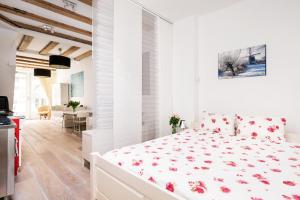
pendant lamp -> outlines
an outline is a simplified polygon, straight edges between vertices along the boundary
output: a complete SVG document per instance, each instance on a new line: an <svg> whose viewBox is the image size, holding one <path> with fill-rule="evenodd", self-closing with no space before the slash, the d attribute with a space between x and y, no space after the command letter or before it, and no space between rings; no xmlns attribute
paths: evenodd
<svg viewBox="0 0 300 200"><path fill-rule="evenodd" d="M38 68L35 68L34 71L34 75L35 77L46 78L50 78L51 76L51 70Z"/></svg>
<svg viewBox="0 0 300 200"><path fill-rule="evenodd" d="M71 65L71 59L67 57L59 55L51 55L49 58L49 66L51 67L55 67L57 69L70 69Z"/></svg>

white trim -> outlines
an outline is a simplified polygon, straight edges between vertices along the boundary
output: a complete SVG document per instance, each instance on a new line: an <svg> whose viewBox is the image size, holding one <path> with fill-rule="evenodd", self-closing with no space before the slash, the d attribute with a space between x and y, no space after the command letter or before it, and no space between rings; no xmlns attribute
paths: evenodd
<svg viewBox="0 0 300 200"><path fill-rule="evenodd" d="M169 192L163 188L161 188L156 185L151 183L144 180L140 177L117 166L102 158L99 153L91 154L92 158L91 169L91 178L92 200L98 199L99 200L118 200L122 199L139 200L184 200L184 198L180 197L173 193Z"/></svg>
<svg viewBox="0 0 300 200"><path fill-rule="evenodd" d="M150 9L146 8L144 5L134 0L127 0L130 1L135 4L141 7L142 7L142 9L158 17L167 22L171 24L173 24L173 22L169 19L155 12Z"/></svg>

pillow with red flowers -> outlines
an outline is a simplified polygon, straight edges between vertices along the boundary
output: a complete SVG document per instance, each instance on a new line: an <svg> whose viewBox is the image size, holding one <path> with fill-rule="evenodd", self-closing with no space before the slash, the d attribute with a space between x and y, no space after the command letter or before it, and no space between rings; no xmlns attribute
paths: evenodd
<svg viewBox="0 0 300 200"><path fill-rule="evenodd" d="M248 116L236 115L236 134L241 136L250 137L254 139L258 138L259 139L266 139L271 141L272 142L278 142L285 141L284 134L285 134L286 118L282 117L283 118L275 117L254 117Z"/></svg>
<svg viewBox="0 0 300 200"><path fill-rule="evenodd" d="M223 134L235 135L234 126L234 117L232 116L222 114L212 113L211 113L204 111L203 114L204 114L200 123L200 129L203 130L210 131L214 133L219 133Z"/></svg>

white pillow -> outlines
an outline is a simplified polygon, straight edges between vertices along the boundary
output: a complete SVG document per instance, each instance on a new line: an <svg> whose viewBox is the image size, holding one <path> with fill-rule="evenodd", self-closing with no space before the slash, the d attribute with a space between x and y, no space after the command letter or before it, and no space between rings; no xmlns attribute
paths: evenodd
<svg viewBox="0 0 300 200"><path fill-rule="evenodd" d="M234 126L234 116L230 116L222 114L213 113L209 113L205 111L203 113L204 115L200 123L200 129L203 130L210 131L214 133L227 134L231 135L235 135Z"/></svg>
<svg viewBox="0 0 300 200"><path fill-rule="evenodd" d="M286 120L283 116L282 118L276 117L255 117L239 115L236 115L236 134L241 136L250 137L254 139L258 138L259 139L266 139L271 141L272 142L278 142L285 141L284 135L285 133Z"/></svg>

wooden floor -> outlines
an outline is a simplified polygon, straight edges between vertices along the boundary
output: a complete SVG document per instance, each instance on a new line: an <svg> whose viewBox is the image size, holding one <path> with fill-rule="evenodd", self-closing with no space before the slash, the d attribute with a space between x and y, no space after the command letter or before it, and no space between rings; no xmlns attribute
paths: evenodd
<svg viewBox="0 0 300 200"><path fill-rule="evenodd" d="M81 138L61 128L60 125L50 121L44 120L25 121L22 133L23 142L22 145L22 167L19 174L16 179L16 189L15 194L11 199L18 200L84 200L90 198L89 185L89 170L83 167L81 156Z"/></svg>

